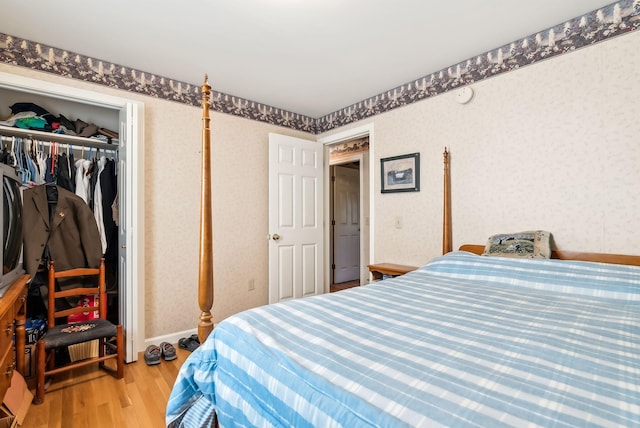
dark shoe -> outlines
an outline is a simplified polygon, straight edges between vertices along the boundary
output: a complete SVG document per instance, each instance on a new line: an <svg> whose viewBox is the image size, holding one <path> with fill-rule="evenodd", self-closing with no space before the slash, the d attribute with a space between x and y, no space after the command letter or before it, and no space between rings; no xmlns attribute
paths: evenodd
<svg viewBox="0 0 640 428"><path fill-rule="evenodd" d="M167 342L162 342L160 345L162 356L166 361L170 361L175 359L177 358L176 351L175 347L169 343Z"/></svg>
<svg viewBox="0 0 640 428"><path fill-rule="evenodd" d="M178 344L181 349L189 350L188 351L192 352L199 347L199 343L196 335L196 339L194 339L195 334L193 336L186 338L180 338Z"/></svg>
<svg viewBox="0 0 640 428"><path fill-rule="evenodd" d="M149 345L146 349L144 353L144 358L148 366L155 365L160 363L161 352L161 348L156 345Z"/></svg>

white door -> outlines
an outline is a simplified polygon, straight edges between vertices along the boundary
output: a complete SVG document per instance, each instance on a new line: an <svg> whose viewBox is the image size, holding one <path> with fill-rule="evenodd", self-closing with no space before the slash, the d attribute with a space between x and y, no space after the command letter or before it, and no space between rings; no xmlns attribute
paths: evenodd
<svg viewBox="0 0 640 428"><path fill-rule="evenodd" d="M124 327L125 355L125 361L130 362L137 360L137 337L134 329L139 323L139 309L134 302L138 302L137 288L132 285L138 280L134 276L134 272L131 268L136 266L133 249L135 247L132 224L136 224L133 216L136 211L132 207L138 205L132 191L132 171L136 168L128 159L127 154L132 152L132 141L139 141L135 136L138 131L136 126L138 119L136 106L128 102L120 111L119 116L120 123L118 161L119 242L118 259L119 308L120 322Z"/></svg>
<svg viewBox="0 0 640 428"><path fill-rule="evenodd" d="M324 293L323 234L323 167L323 145L316 142L270 133L269 139L269 302L271 303Z"/></svg>
<svg viewBox="0 0 640 428"><path fill-rule="evenodd" d="M360 208L359 204L360 196L360 174L358 169L350 168L343 166L337 165L333 168L335 173L334 190L334 263L334 283L340 283L360 279Z"/></svg>
<svg viewBox="0 0 640 428"><path fill-rule="evenodd" d="M127 147L129 143L129 135L127 127L129 113L126 108L120 109L119 118L120 125L119 134L118 167L118 187L117 191L118 197L118 228L119 232L118 241L119 245L118 252L118 300L119 322L124 325L127 325L126 320L128 314L126 302L127 280L127 238L128 222L126 208L126 203L128 195L127 180ZM125 353L132 348L128 342L127 338L129 333L125 330L124 334L125 338ZM131 361L128 357L126 360Z"/></svg>

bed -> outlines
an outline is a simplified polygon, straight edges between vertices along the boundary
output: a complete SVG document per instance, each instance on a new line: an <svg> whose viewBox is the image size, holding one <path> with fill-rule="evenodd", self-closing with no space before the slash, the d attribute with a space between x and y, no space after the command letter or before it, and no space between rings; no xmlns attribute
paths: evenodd
<svg viewBox="0 0 640 428"><path fill-rule="evenodd" d="M445 153L445 201L442 255L409 274L340 292L258 307L224 319L182 365L167 406L167 425L173 427L223 426L297 427L512 426L640 426L640 256L621 256L555 251L550 259L528 259L479 256L484 246L472 244L451 252L447 202L448 159ZM213 302L213 291L203 294Z"/></svg>

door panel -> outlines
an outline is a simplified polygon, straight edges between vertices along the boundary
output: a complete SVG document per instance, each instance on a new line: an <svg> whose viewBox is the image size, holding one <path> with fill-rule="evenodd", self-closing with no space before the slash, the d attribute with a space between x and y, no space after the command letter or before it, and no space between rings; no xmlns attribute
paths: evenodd
<svg viewBox="0 0 640 428"><path fill-rule="evenodd" d="M279 198L278 226L282 228L286 227L290 228L294 226L294 203L293 199L294 185L294 176L282 174L278 176L279 186L278 198Z"/></svg>
<svg viewBox="0 0 640 428"><path fill-rule="evenodd" d="M128 225L127 211L128 193L127 149L129 134L127 131L128 115L127 109L122 109L119 114L120 126L119 138L118 169L118 196L119 208L118 215L119 219L118 254L118 308L120 320L118 321L124 326L125 349L126 361L137 361L136 352L132 342L133 334L127 330L127 326L132 324L132 320L128 319L131 314L126 301L127 297L128 272L127 274L127 247Z"/></svg>
<svg viewBox="0 0 640 428"><path fill-rule="evenodd" d="M319 197L317 193L318 179L314 177L301 177L302 183L302 200L301 198L303 216L302 221L302 227L306 229L307 228L318 229L318 216L317 218L318 208L317 204Z"/></svg>
<svg viewBox="0 0 640 428"><path fill-rule="evenodd" d="M323 146L315 142L276 134L269 134L269 231L270 235L269 248L269 299L270 303L323 293L323 223L322 219L323 207Z"/></svg>
<svg viewBox="0 0 640 428"><path fill-rule="evenodd" d="M313 244L302 246L303 264L303 288L302 297L310 296L317 293L319 286L317 282L318 274L320 268L317 264L318 256L317 245Z"/></svg>
<svg viewBox="0 0 640 428"><path fill-rule="evenodd" d="M340 283L360 279L360 269L359 265L360 255L360 243L359 170L338 165L335 167L334 200L334 219L335 223L334 232L334 283Z"/></svg>
<svg viewBox="0 0 640 428"><path fill-rule="evenodd" d="M278 294L282 300L294 298L294 276L293 267L295 263L294 256L295 249L291 246L283 246L278 247L279 259L279 265L278 272L279 278L278 289L279 287Z"/></svg>

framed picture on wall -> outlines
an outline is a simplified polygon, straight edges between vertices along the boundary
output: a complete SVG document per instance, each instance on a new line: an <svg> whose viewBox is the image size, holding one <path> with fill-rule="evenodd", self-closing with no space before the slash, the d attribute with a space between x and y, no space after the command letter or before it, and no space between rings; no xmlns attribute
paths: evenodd
<svg viewBox="0 0 640 428"><path fill-rule="evenodd" d="M409 154L384 158L380 159L381 165L381 193L406 192L414 192L420 190L420 153Z"/></svg>

